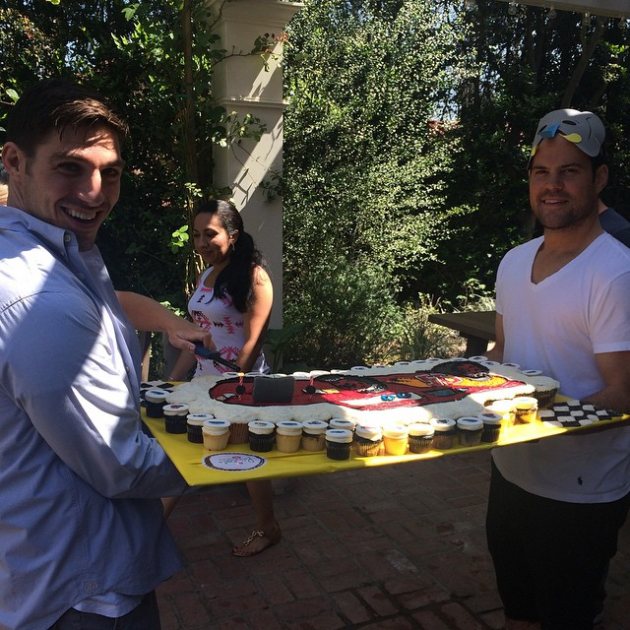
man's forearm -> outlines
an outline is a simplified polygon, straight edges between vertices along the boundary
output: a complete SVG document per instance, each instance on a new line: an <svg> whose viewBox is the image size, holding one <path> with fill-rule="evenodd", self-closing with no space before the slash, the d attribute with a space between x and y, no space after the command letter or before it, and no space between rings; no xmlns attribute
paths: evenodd
<svg viewBox="0 0 630 630"><path fill-rule="evenodd" d="M163 332L167 334L170 342L174 347L191 352L194 350L194 342L198 341L211 348L211 337L196 325L174 314L158 302L148 297L133 292L119 291L117 295L120 303L128 318L136 329L142 331L152 331Z"/></svg>
<svg viewBox="0 0 630 630"><path fill-rule="evenodd" d="M146 296L133 292L123 291L116 291L118 298L128 318L137 330L144 331L150 331L165 332L168 328L174 324L173 318L178 318L172 312L155 300Z"/></svg>

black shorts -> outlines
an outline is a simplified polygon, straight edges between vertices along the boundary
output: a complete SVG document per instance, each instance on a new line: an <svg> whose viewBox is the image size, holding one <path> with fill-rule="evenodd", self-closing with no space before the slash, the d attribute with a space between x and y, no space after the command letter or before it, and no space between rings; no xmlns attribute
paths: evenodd
<svg viewBox="0 0 630 630"><path fill-rule="evenodd" d="M528 493L505 479L492 461L492 469L486 525L488 545L494 564L499 593L502 599L506 616L513 619L541 622L543 630L573 630L592 629L594 617L602 611L605 594L604 588L609 560L616 554L618 531L625 521L630 503L630 494L620 500L608 503L582 504L552 500Z"/></svg>
<svg viewBox="0 0 630 630"><path fill-rule="evenodd" d="M127 614L116 618L106 617L98 614L81 612L71 608L52 626L47 630L161 630L160 617L155 590L144 596L139 605Z"/></svg>

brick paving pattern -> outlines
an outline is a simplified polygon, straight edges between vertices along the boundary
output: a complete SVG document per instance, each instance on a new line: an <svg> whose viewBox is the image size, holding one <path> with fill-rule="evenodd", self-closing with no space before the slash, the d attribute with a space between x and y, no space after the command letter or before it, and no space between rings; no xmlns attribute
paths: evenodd
<svg viewBox="0 0 630 630"><path fill-rule="evenodd" d="M275 482L275 510L283 532L281 543L252 558L234 558L230 546L244 538L252 528L253 512L243 484L210 487L182 499L168 522L185 559L186 568L158 589L163 630L280 630L333 630L347 628L395 630L482 630L502 628L504 618L485 541L484 523L489 472L489 452L482 452L425 461ZM603 622L597 630L630 630L630 522L621 531L619 551L610 567L607 604Z"/></svg>

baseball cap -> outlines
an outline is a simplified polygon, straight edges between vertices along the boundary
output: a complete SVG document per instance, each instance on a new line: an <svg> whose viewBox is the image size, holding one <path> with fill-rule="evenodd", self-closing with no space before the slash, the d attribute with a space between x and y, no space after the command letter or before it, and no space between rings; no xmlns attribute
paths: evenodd
<svg viewBox="0 0 630 630"><path fill-rule="evenodd" d="M605 128L601 120L596 114L587 111L583 112L573 109L559 109L546 114L538 123L537 130L533 141L530 159L534 156L539 145L543 139L549 139L559 135L576 146L588 156L595 157L600 154L606 135Z"/></svg>

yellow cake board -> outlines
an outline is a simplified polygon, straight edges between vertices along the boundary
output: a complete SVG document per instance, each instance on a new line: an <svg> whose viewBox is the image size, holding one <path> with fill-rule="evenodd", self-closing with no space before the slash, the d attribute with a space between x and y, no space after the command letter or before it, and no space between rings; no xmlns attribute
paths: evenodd
<svg viewBox="0 0 630 630"><path fill-rule="evenodd" d="M493 443L483 443L469 447L459 447L443 451L434 450L418 455L411 453L400 456L352 457L345 461L330 460L324 452L313 453L301 450L294 454L281 453L276 450L266 453L254 453L266 461L263 465L252 470L234 471L213 470L202 463L205 456L220 453L235 453L254 454L246 444L230 445L224 451L212 452L205 449L203 445L189 442L186 434L172 434L165 431L163 419L147 418L143 409L142 419L190 486L198 486L242 482L252 480L268 479L331 473L354 469L397 464L478 451L545 438L570 432L598 430L610 424L628 421L630 415L583 427L568 428L555 426L540 422L513 426L502 430L499 440ZM557 396L556 401L566 401L567 397Z"/></svg>

